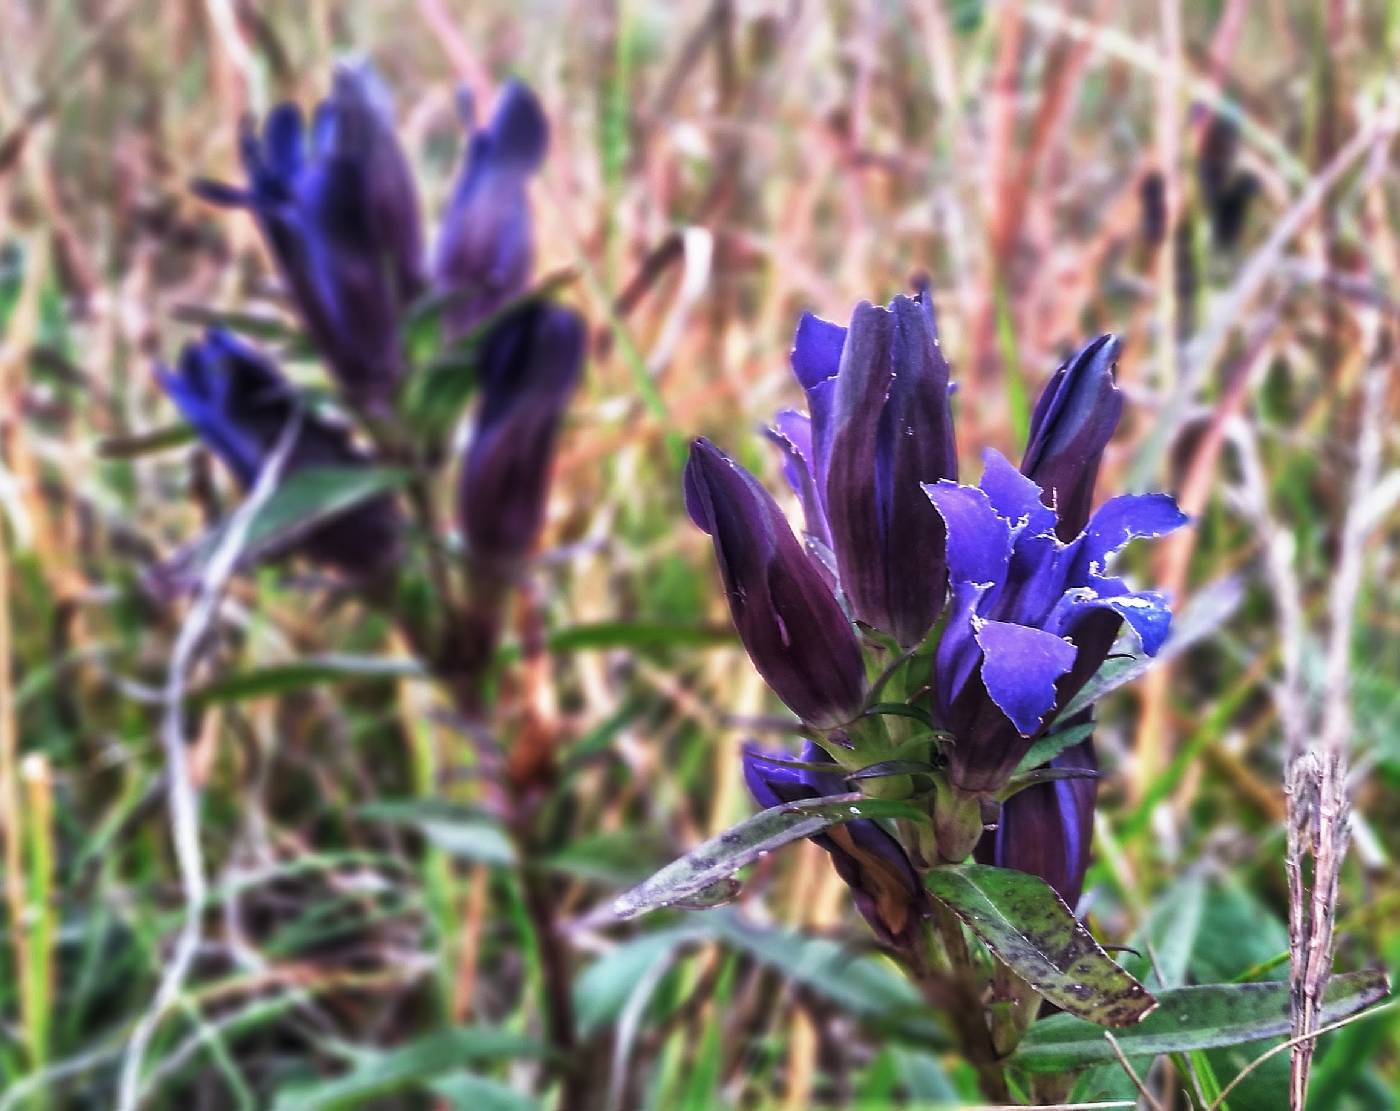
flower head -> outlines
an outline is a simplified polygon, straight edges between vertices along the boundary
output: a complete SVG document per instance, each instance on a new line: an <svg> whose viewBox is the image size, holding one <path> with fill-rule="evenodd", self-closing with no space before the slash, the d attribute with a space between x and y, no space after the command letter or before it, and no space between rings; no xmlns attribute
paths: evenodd
<svg viewBox="0 0 1400 1111"><path fill-rule="evenodd" d="M543 520L555 444L564 412L581 376L586 333L581 318L570 309L542 302L533 302L520 307L493 326L482 342L477 363L482 395L475 426L462 467L459 499L460 521L471 559L500 571L528 556L536 543Z"/></svg>
<svg viewBox="0 0 1400 1111"><path fill-rule="evenodd" d="M896 297L887 308L860 303L847 329L806 314L799 325L791 358L794 370L807 395L810 415L782 412L771 434L786 451L785 476L803 501L810 545L831 567L855 617L909 647L921 641L942 611L946 590L943 523L917 489L919 484L957 477L956 451L948 396L949 370L940 350L928 295Z"/></svg>
<svg viewBox="0 0 1400 1111"><path fill-rule="evenodd" d="M162 386L206 444L232 472L243 489L252 487L301 400L273 363L226 331L211 328L201 341L187 344L174 369L162 368L157 372ZM315 560L357 577L372 577L393 564L398 552L400 519L392 497L386 493L322 523L297 541L297 547ZM309 466L368 466L368 459L352 444L346 429L313 412L305 411L285 465L286 474Z"/></svg>
<svg viewBox="0 0 1400 1111"><path fill-rule="evenodd" d="M947 525L947 561L951 589L950 614L936 656L938 710L955 739L949 758L953 785L972 794L998 790L1055 711L1077 692L1104 661L1120 622L1127 622L1149 655L1156 653L1170 629L1170 612L1165 597L1158 592L1135 592L1107 571L1109 558L1133 538L1165 535L1187 521L1172 499L1165 494L1125 495L1107 501L1068 541L1060 512L1074 525L1089 502L1102 450L1113 431L1121 404L1107 374L1107 348L1102 342L1055 377L1036 408L1035 429L1025 467L1052 484L1048 492L993 451L985 452L985 473L978 488L945 481L923 487Z"/></svg>
<svg viewBox="0 0 1400 1111"><path fill-rule="evenodd" d="M927 912L928 897L901 844L873 820L859 819L834 826L810 839L830 853L835 869L851 889L859 910L882 939L896 946L914 941L919 922ZM768 754L750 745L743 749L743 769L747 787L757 803L765 808L809 798L840 794L846 789L834 762L830 772L793 767L782 754ZM830 759L820 747L808 740L799 759L804 763L830 764Z"/></svg>
<svg viewBox="0 0 1400 1111"><path fill-rule="evenodd" d="M781 699L805 722L821 729L852 722L863 710L864 672L860 646L852 627L820 569L801 547L776 502L755 478L704 438L695 440L684 475L685 501L692 520L712 538L733 620L744 645L759 672Z"/></svg>
<svg viewBox="0 0 1400 1111"><path fill-rule="evenodd" d="M245 189L208 182L196 183L196 191L214 203L246 207L254 214L307 330L352 401L373 404L389 398L403 370L397 321L403 308L421 292L421 236L417 198L408 165L395 136L386 91L371 67L340 67L330 96L318 107L308 135L300 110L293 104L281 104L269 114L260 134L249 123L242 136L242 156L249 183Z"/></svg>
<svg viewBox="0 0 1400 1111"><path fill-rule="evenodd" d="M449 338L458 338L526 291L533 262L534 243L526 190L529 178L540 168L548 145L548 124L537 98L525 85L512 81L502 90L489 125L475 132L469 105L464 113L471 137L456 187L447 207L435 251L433 267L437 288L458 293L444 312Z"/></svg>

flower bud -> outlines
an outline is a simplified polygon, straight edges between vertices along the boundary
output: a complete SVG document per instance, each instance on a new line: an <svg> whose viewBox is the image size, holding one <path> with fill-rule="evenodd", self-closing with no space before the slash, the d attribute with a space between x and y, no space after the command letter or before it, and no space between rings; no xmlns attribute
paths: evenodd
<svg viewBox="0 0 1400 1111"><path fill-rule="evenodd" d="M421 237L416 195L407 162L394 134L385 92L372 68L340 68L330 97L319 106L308 138L299 108L285 103L270 112L260 135L248 124L242 135L242 157L249 181L246 190L210 182L196 182L196 191L210 202L248 208L254 215L312 340L353 404L375 407L389 400L403 371L398 324L401 311L421 292Z"/></svg>
<svg viewBox="0 0 1400 1111"><path fill-rule="evenodd" d="M157 372L162 386L205 443L233 473L244 490L253 486L301 401L276 366L252 348L222 329L210 329L202 341L185 345L175 369L162 368ZM398 558L401 521L392 496L385 493L329 519L297 539L294 546L311 558L357 578L373 578L394 565ZM353 445L345 428L310 410L302 411L298 433L284 465L284 476L306 467L369 465L369 459Z"/></svg>
<svg viewBox="0 0 1400 1111"><path fill-rule="evenodd" d="M512 81L502 90L490 125L472 133L459 178L444 215L433 264L435 283L440 290L456 293L444 312L447 338L456 340L526 291L533 263L534 241L526 190L529 179L541 166L548 144L548 124L537 99L527 86ZM467 129L471 131L470 107L465 110Z"/></svg>
<svg viewBox="0 0 1400 1111"><path fill-rule="evenodd" d="M586 338L583 320L570 309L544 302L530 302L499 321L483 339L478 358L481 398L476 421L461 472L459 491L459 521L471 559L498 576L533 553L543 522L554 450L564 413L580 379Z"/></svg>
<svg viewBox="0 0 1400 1111"><path fill-rule="evenodd" d="M874 820L859 819L836 825L810 839L831 854L834 868L851 889L858 908L880 938L892 945L908 946L917 939L918 922L928 913L928 897L901 844ZM846 789L834 762L830 772L795 768L782 762L783 756L765 753L750 745L742 750L745 781L754 799L765 808L795 801L844 793ZM819 746L808 740L800 758L803 763L827 763L831 760Z"/></svg>
<svg viewBox="0 0 1400 1111"><path fill-rule="evenodd" d="M864 671L859 641L817 565L805 553L773 498L752 476L703 438L694 441L684 476L685 501L692 520L712 538L734 624L751 659L771 688L805 722L817 728L830 728L850 722L863 711Z"/></svg>

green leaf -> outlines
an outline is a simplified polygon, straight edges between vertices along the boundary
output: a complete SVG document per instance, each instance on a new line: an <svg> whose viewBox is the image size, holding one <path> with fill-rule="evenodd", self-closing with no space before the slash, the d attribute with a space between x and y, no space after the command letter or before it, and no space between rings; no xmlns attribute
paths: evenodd
<svg viewBox="0 0 1400 1111"><path fill-rule="evenodd" d="M1123 1027L1139 1022L1156 1005L1151 994L1109 957L1048 884L1027 873L977 864L965 864L955 867L934 869L925 879L930 892L953 911L1012 970L1046 998L1064 1010L1104 1026Z"/></svg>
<svg viewBox="0 0 1400 1111"><path fill-rule="evenodd" d="M463 1072L437 1079L429 1086L434 1095L455 1111L537 1111L542 1105L534 1097L518 1091L499 1080Z"/></svg>
<svg viewBox="0 0 1400 1111"><path fill-rule="evenodd" d="M539 862L541 867L580 878L608 884L614 888L638 882L654 871L669 856L668 849L659 837L634 828L601 832L572 839L563 849Z"/></svg>
<svg viewBox="0 0 1400 1111"><path fill-rule="evenodd" d="M887 702L873 704L866 708L862 716L879 716L883 715L905 717L917 721L927 727L933 734L941 736L946 734L938 728L928 711L911 704Z"/></svg>
<svg viewBox="0 0 1400 1111"><path fill-rule="evenodd" d="M326 654L248 670L224 677L191 691L189 698L197 705L221 704L304 689L318 684L360 679L425 678L426 672L418 661L404 657L386 657Z"/></svg>
<svg viewBox="0 0 1400 1111"><path fill-rule="evenodd" d="M885 956L857 955L849 946L828 938L811 937L789 929L756 927L730 911L716 911L702 917L720 936L792 981L826 998L874 1028L886 1031L927 1049L948 1046L948 1036L910 980Z"/></svg>
<svg viewBox="0 0 1400 1111"><path fill-rule="evenodd" d="M833 825L860 818L898 817L927 822L927 815L908 803L868 798L857 793L799 801L766 809L711 839L619 897L611 905L611 915L622 920L674 904L684 904L715 890L744 866L789 843L820 832Z"/></svg>
<svg viewBox="0 0 1400 1111"><path fill-rule="evenodd" d="M356 1054L358 1060L350 1072L336 1079L288 1084L278 1090L273 1111L335 1111L366 1106L369 1101L407 1091L420 1090L423 1084L471 1063L542 1055L543 1051L537 1042L491 1027L465 1027L440 1031L391 1051L361 1051Z"/></svg>
<svg viewBox="0 0 1400 1111"><path fill-rule="evenodd" d="M681 925L626 939L588 966L574 984L575 1009L581 1031L586 1037L602 1026L616 1021L632 998L639 984L648 983L657 962L670 961L677 947L708 938L712 933L702 921L691 920Z"/></svg>
<svg viewBox="0 0 1400 1111"><path fill-rule="evenodd" d="M1068 748L1079 743L1092 734L1096 723L1090 722L1046 735L1034 743L1015 769L1014 776L1023 775L1046 764Z"/></svg>
<svg viewBox="0 0 1400 1111"><path fill-rule="evenodd" d="M194 428L186 422L181 422L126 436L105 438L97 442L96 452L100 458L112 460L135 458L158 453L192 442L197 437Z"/></svg>
<svg viewBox="0 0 1400 1111"><path fill-rule="evenodd" d="M1056 716L1058 720L1067 720L1113 691L1139 677L1155 664L1170 659L1218 630L1235 612L1243 598L1243 585L1238 576L1226 576L1198 592L1180 613L1174 616L1171 635L1155 657L1146 655L1131 636L1126 635L1116 642L1109 658L1069 703Z"/></svg>
<svg viewBox="0 0 1400 1111"><path fill-rule="evenodd" d="M704 627L626 622L600 622L577 625L553 631L548 640L550 650L560 653L593 649L630 648L634 649L675 647L695 648L735 642L735 636L731 628Z"/></svg>
<svg viewBox="0 0 1400 1111"><path fill-rule="evenodd" d="M382 800L360 807L357 812L366 819L416 826L428 840L449 855L500 867L512 867L516 862L515 848L506 833L494 819L478 810L456 804L427 799Z"/></svg>
<svg viewBox="0 0 1400 1111"><path fill-rule="evenodd" d="M288 475L259 509L249 527L244 548L245 557L252 558L278 548L327 520L406 483L409 473L399 468L368 466L317 466L302 468ZM222 525L206 536L192 553L195 566L201 566L218 548Z"/></svg>
<svg viewBox="0 0 1400 1111"><path fill-rule="evenodd" d="M1289 1033L1289 986L1283 982L1248 984L1217 984L1179 988L1160 992L1157 1009L1133 1027L1114 1034L1125 1056L1138 1057L1228 1046L1261 1039L1283 1037ZM1060 1072L1115 1061L1115 1055L1101 1028L1067 1014L1052 1016L1033 1025L1012 1057L1016 1065L1030 1072ZM1378 971L1363 971L1333 976L1325 993L1321 1024L1330 1024L1355 1013L1384 997L1388 990L1387 976Z"/></svg>

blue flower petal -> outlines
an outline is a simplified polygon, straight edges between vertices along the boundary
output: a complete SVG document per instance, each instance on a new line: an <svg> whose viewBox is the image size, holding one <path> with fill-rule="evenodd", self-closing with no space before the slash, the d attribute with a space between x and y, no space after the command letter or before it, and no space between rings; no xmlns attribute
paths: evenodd
<svg viewBox="0 0 1400 1111"><path fill-rule="evenodd" d="M1109 500L1095 512L1084 532L1076 542L1082 546L1079 555L1081 568L1094 573L1102 572L1109 556L1115 553L1133 539L1165 535L1187 523L1189 519L1179 508L1171 496L1162 492L1136 495L1122 495Z"/></svg>
<svg viewBox="0 0 1400 1111"><path fill-rule="evenodd" d="M1023 736L1033 735L1056 702L1055 682L1072 667L1077 652L1074 645L1044 630L1003 622L982 621L976 629L977 641L983 652L981 675L989 696Z"/></svg>
<svg viewBox="0 0 1400 1111"><path fill-rule="evenodd" d="M816 316L809 312L802 315L797 328L790 357L790 363L797 378L804 390L809 391L825 380L837 377L847 328Z"/></svg>
<svg viewBox="0 0 1400 1111"><path fill-rule="evenodd" d="M1001 584L1005 580L1012 547L1009 523L997 514L986 494L976 487L964 486L945 479L935 483L920 484L945 521L947 536L947 562L950 582Z"/></svg>
<svg viewBox="0 0 1400 1111"><path fill-rule="evenodd" d="M1000 452L989 448L983 454L985 468L980 487L997 513L1008 520L1018 532L1033 536L1052 532L1056 524L1056 513L1044 504L1040 487L1016 469Z"/></svg>

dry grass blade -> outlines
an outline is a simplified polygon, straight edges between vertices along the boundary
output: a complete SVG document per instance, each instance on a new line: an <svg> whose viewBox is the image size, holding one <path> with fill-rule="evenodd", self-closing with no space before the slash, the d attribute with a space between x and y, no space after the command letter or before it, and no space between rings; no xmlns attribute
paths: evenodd
<svg viewBox="0 0 1400 1111"><path fill-rule="evenodd" d="M142 1099L141 1068L146 1049L165 1013L179 998L200 944L202 920L208 889L199 837L198 802L190 771L185 731L185 700L188 681L216 618L225 588L234 573L257 514L276 489L300 430L302 414L299 408L293 412L245 501L232 515L204 571L194 599L174 643L164 688L160 740L165 763L172 837L175 846L184 901L184 922L152 1002L135 1026L122 1060L117 1106L123 1111L135 1111Z"/></svg>

